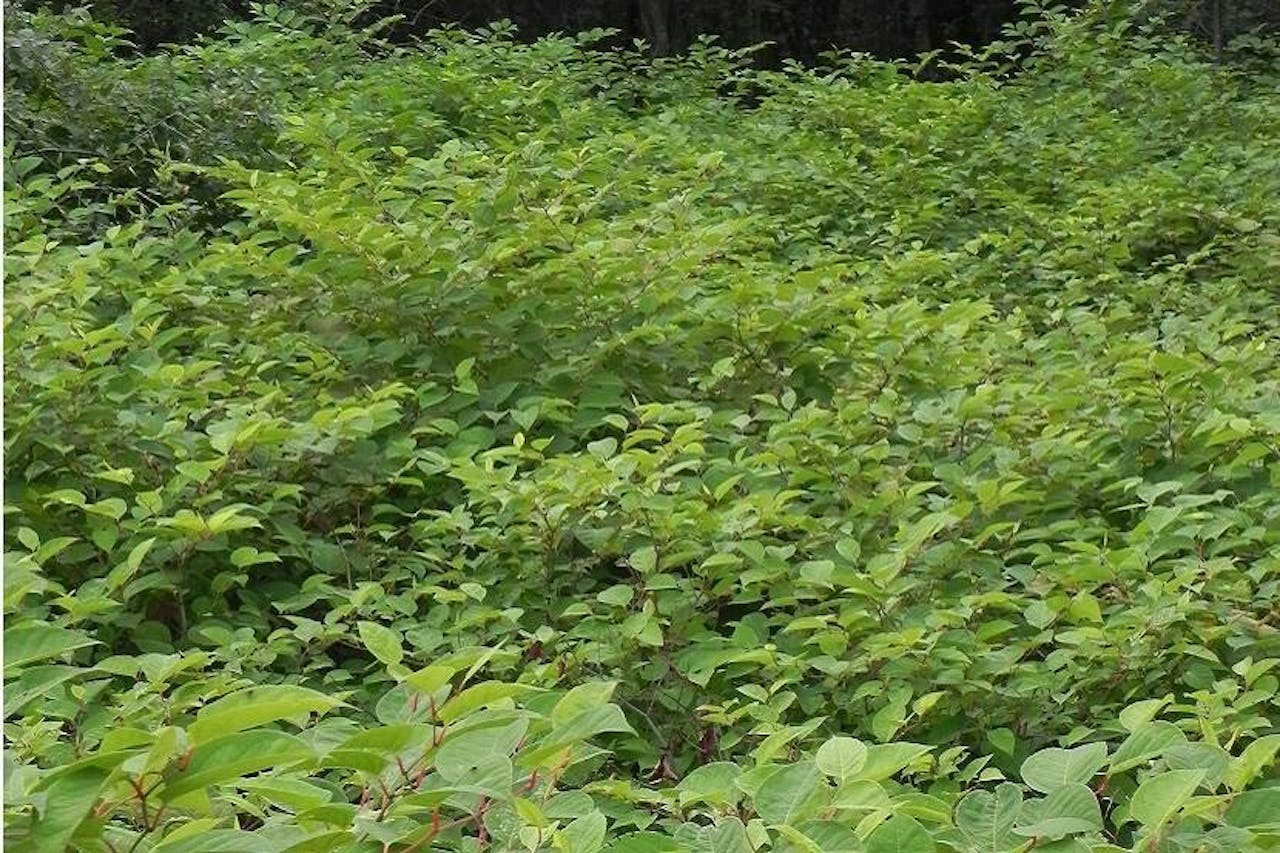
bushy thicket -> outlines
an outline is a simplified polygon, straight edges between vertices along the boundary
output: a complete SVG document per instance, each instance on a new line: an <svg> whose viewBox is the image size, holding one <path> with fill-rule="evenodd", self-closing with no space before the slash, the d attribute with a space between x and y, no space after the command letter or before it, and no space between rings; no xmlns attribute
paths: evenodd
<svg viewBox="0 0 1280 853"><path fill-rule="evenodd" d="M1096 14L1041 19L939 83L853 56L825 69L761 72L709 41L673 60L588 49L595 34L518 45L505 30L437 32L413 49L370 51L366 35L264 7L261 20L190 49L143 59L115 59L107 32L81 19L26 17L6 38L58 44L12 65L6 180L5 417L5 835L15 849L46 851L887 851L1262 851L1280 848L1276 664L1280 664L1280 90L1271 71L1215 67L1191 45ZM1021 51L1017 74L999 55Z"/></svg>

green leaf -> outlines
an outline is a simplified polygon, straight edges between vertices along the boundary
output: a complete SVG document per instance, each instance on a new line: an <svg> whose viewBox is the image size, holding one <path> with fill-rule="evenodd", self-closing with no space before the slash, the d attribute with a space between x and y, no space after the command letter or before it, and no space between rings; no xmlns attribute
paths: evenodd
<svg viewBox="0 0 1280 853"><path fill-rule="evenodd" d="M1040 800L1025 802L1014 829L1017 834L1029 837L1052 839L1072 834L1087 833L1101 830L1103 825L1099 805L1093 793L1088 787L1078 784L1065 784L1054 789L1052 793Z"/></svg>
<svg viewBox="0 0 1280 853"><path fill-rule="evenodd" d="M910 816L898 814L891 817L875 829L866 840L866 853L932 853L937 849L933 839L920 823Z"/></svg>
<svg viewBox="0 0 1280 853"><path fill-rule="evenodd" d="M403 682L421 693L430 695L441 689L444 685L448 683L456 673L455 668L437 665L431 665L403 677Z"/></svg>
<svg viewBox="0 0 1280 853"><path fill-rule="evenodd" d="M815 801L822 788L822 777L814 762L801 762L781 768L766 778L755 795L753 802L756 810L768 823L776 825L785 824L793 825L811 815L816 807Z"/></svg>
<svg viewBox="0 0 1280 853"><path fill-rule="evenodd" d="M220 820L213 818L202 818L193 820L178 827L169 833L152 849L152 853L171 853L182 848L183 842L198 843L203 839L207 838L206 833L217 830Z"/></svg>
<svg viewBox="0 0 1280 853"><path fill-rule="evenodd" d="M23 670L19 676L4 686L4 717L8 718L36 699L47 696L62 684L99 673L96 669L54 664L34 667Z"/></svg>
<svg viewBox="0 0 1280 853"><path fill-rule="evenodd" d="M480 728L471 728L452 734L447 734L436 755L436 767L442 778L449 782L459 782L473 769L497 757L509 759L528 730L528 721L523 719L506 726L487 726Z"/></svg>
<svg viewBox="0 0 1280 853"><path fill-rule="evenodd" d="M560 833L561 849L566 853L597 853L603 846L607 827L605 816L597 811L577 818L567 825Z"/></svg>
<svg viewBox="0 0 1280 853"><path fill-rule="evenodd" d="M737 817L729 817L719 822L711 834L710 839L710 853L755 853L751 845L744 824Z"/></svg>
<svg viewBox="0 0 1280 853"><path fill-rule="evenodd" d="M549 757L571 746L582 743L598 734L613 732L635 734L617 705L609 704L603 706L587 709L564 724L556 727L534 748L520 753L519 762L524 766L536 766Z"/></svg>
<svg viewBox="0 0 1280 853"><path fill-rule="evenodd" d="M893 805L883 785L877 782L862 780L852 780L842 783L836 792L832 804L835 808L857 812L893 809Z"/></svg>
<svg viewBox="0 0 1280 853"><path fill-rule="evenodd" d="M1087 784L1107 762L1107 747L1105 743L1098 742L1070 749L1050 748L1039 751L1026 759L1021 766L1020 775L1024 783L1041 793L1049 793L1062 785L1071 784Z"/></svg>
<svg viewBox="0 0 1280 853"><path fill-rule="evenodd" d="M551 719L554 724L563 725L584 712L607 705L616 689L617 682L608 681L606 682L589 682L575 687L559 700L551 712Z"/></svg>
<svg viewBox="0 0 1280 853"><path fill-rule="evenodd" d="M39 536L35 531L28 527L20 527L16 534L19 541L29 551L34 552L38 550L40 546L40 540Z"/></svg>
<svg viewBox="0 0 1280 853"><path fill-rule="evenodd" d="M1133 732L1150 722L1171 700L1167 697L1160 699L1145 700L1133 703L1121 710L1119 714L1120 722L1129 732Z"/></svg>
<svg viewBox="0 0 1280 853"><path fill-rule="evenodd" d="M886 742L895 735L906 721L908 694L899 697L891 698L889 702L878 710L871 718L871 730L876 739L882 742Z"/></svg>
<svg viewBox="0 0 1280 853"><path fill-rule="evenodd" d="M508 701L513 697L534 692L538 689L528 685L491 681L477 684L463 690L448 700L439 711L441 721L451 723L461 719L481 708Z"/></svg>
<svg viewBox="0 0 1280 853"><path fill-rule="evenodd" d="M733 805L741 798L741 791L733 784L742 771L736 764L729 762L713 762L697 768L686 775L676 786L681 806L701 802L715 805Z"/></svg>
<svg viewBox="0 0 1280 853"><path fill-rule="evenodd" d="M324 714L343 703L317 691L293 685L263 685L246 688L228 695L204 707L197 715L196 721L188 727L188 735L193 744L207 742L226 735L270 723L313 713Z"/></svg>
<svg viewBox="0 0 1280 853"><path fill-rule="evenodd" d="M619 837L606 849L611 853L688 853L688 849L680 845L673 837L657 832L643 831L631 833Z"/></svg>
<svg viewBox="0 0 1280 853"><path fill-rule="evenodd" d="M632 567L641 574L649 574L655 570L657 563L657 558L656 549L652 546L645 546L633 552L630 556L629 561Z"/></svg>
<svg viewBox="0 0 1280 853"><path fill-rule="evenodd" d="M404 654L399 633L379 624L362 620L358 625L358 631L362 644L382 663L389 666L395 666L402 662Z"/></svg>
<svg viewBox="0 0 1280 853"><path fill-rule="evenodd" d="M430 740L432 731L430 726L399 724L378 727L362 730L341 742L324 754L321 765L327 767L346 767L376 774L382 772L393 760L396 755L412 749L419 749Z"/></svg>
<svg viewBox="0 0 1280 853"><path fill-rule="evenodd" d="M1115 774L1147 762L1172 746L1186 741L1186 736L1174 724L1163 721L1152 721L1139 726L1117 749L1111 758L1109 773Z"/></svg>
<svg viewBox="0 0 1280 853"><path fill-rule="evenodd" d="M808 842L817 853L864 853L864 845L852 829L835 821L809 821L799 826L799 832L803 833L802 837Z"/></svg>
<svg viewBox="0 0 1280 853"><path fill-rule="evenodd" d="M597 600L602 603L617 607L625 607L631 602L636 592L632 586L624 584L616 584L597 594Z"/></svg>
<svg viewBox="0 0 1280 853"><path fill-rule="evenodd" d="M282 833L271 833L260 830L253 832L236 829L215 829L190 836L184 836L171 843L167 837L164 843L154 848L161 853L318 853L338 850L343 836L350 838L350 831L340 834L323 832L312 834L300 829Z"/></svg>
<svg viewBox="0 0 1280 853"><path fill-rule="evenodd" d="M1079 838L1066 837L1061 839L1041 843L1037 842L1033 850L1037 853L1108 853L1109 847L1087 844ZM1131 853L1131 851L1123 851L1123 853Z"/></svg>
<svg viewBox="0 0 1280 853"><path fill-rule="evenodd" d="M44 803L34 823L32 833L33 850L39 853L63 853L70 848L70 839L96 802L109 774L106 770L93 767L85 767L60 775L46 790Z"/></svg>
<svg viewBox="0 0 1280 853"><path fill-rule="evenodd" d="M837 736L826 741L818 750L815 757L818 768L824 773L839 781L851 778L865 767L868 755L868 748L863 742L851 737Z"/></svg>
<svg viewBox="0 0 1280 853"><path fill-rule="evenodd" d="M900 742L898 743L869 745L865 763L853 778L860 780L879 781L887 779L907 767L931 751L932 747L920 744Z"/></svg>
<svg viewBox="0 0 1280 853"><path fill-rule="evenodd" d="M589 453L599 459L607 459L612 456L617 451L618 445L617 439L610 437L606 437L595 441L587 442L587 448Z"/></svg>
<svg viewBox="0 0 1280 853"><path fill-rule="evenodd" d="M157 540L153 537L141 542L132 548L125 561L111 570L106 577L106 588L108 593L114 593L120 590L139 570L143 561Z"/></svg>
<svg viewBox="0 0 1280 853"><path fill-rule="evenodd" d="M3 634L3 654L6 676L11 675L13 669L35 661L59 656L76 649L99 644L83 632L50 625L29 625L6 629Z"/></svg>
<svg viewBox="0 0 1280 853"><path fill-rule="evenodd" d="M1280 828L1280 787L1270 787L1245 792L1233 798L1224 818L1225 824L1238 827L1269 827L1273 829Z"/></svg>
<svg viewBox="0 0 1280 853"><path fill-rule="evenodd" d="M1024 843L1013 831L1021 810L1023 799L1021 787L1005 782L992 792L981 790L974 791L965 796L956 806L954 818L956 826L970 841L973 853L1003 853L1020 846Z"/></svg>
<svg viewBox="0 0 1280 853"><path fill-rule="evenodd" d="M1205 774L1204 770L1171 770L1152 777L1144 781L1134 793L1129 805L1130 816L1152 831L1168 822L1195 792Z"/></svg>
<svg viewBox="0 0 1280 853"><path fill-rule="evenodd" d="M1263 770L1273 764L1280 749L1280 734L1270 734L1253 741L1231 763L1226 776L1226 780L1230 788L1235 791L1241 791L1260 775Z"/></svg>
<svg viewBox="0 0 1280 853"><path fill-rule="evenodd" d="M823 849L812 839L795 827L784 824L774 827L780 837L789 843L781 848L790 853L797 853L797 851L804 851L804 853L824 853ZM748 850L753 849L748 846Z"/></svg>
<svg viewBox="0 0 1280 853"><path fill-rule="evenodd" d="M233 781L247 775L272 767L297 763L314 757L314 752L300 738L268 729L235 733L210 741L195 749L185 767L166 774L166 780L157 795L163 801L170 801L192 792Z"/></svg>
<svg viewBox="0 0 1280 853"><path fill-rule="evenodd" d="M1189 742L1173 745L1164 752L1164 763L1170 770L1201 770L1205 773L1200 785L1207 791L1213 791L1220 785L1230 766L1231 755L1222 748L1213 744L1201 742Z"/></svg>
<svg viewBox="0 0 1280 853"><path fill-rule="evenodd" d="M452 769L457 775L449 784L450 789L469 795L473 794L485 796L494 801L505 801L510 799L515 781L515 768L511 759L503 755L491 754L466 765L456 765Z"/></svg>

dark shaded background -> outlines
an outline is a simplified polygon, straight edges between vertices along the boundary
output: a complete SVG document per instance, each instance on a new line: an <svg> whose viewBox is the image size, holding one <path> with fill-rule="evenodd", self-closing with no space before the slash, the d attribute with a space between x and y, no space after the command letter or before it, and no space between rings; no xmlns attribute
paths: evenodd
<svg viewBox="0 0 1280 853"><path fill-rule="evenodd" d="M774 42L761 56L767 64L785 56L812 63L821 52L840 46L885 57L907 56L955 41L981 43L996 37L1003 23L1017 17L1016 0L768 0L473 0L401 0L381 4L389 10L397 8L420 28L454 20L465 25L482 25L499 18L509 18L528 36L559 30L573 33L595 27L618 28L625 39L644 38L659 55L681 50L700 34L717 34L727 46L742 47L765 41Z"/></svg>
<svg viewBox="0 0 1280 853"><path fill-rule="evenodd" d="M822 52L836 47L870 53L882 58L907 57L956 42L978 45L996 38L1003 24L1018 19L1019 0L378 0L371 17L401 14L405 20L392 33L401 39L450 22L473 28L506 18L516 23L522 36L529 39L554 31L574 33L599 27L619 29L622 41L644 38L658 55L679 51L699 34L716 34L727 47L742 47L766 41L774 43L758 55L763 64L773 65L786 56L811 64ZM249 16L249 0L99 0L88 4L96 16L129 27L141 49L150 50L163 43L184 42L227 19ZM1172 24L1212 43L1260 26L1280 27L1280 0L1157 0L1147 8L1168 14ZM276 0L282 5L306 5L307 0ZM53 6L85 5L81 2L55 2Z"/></svg>

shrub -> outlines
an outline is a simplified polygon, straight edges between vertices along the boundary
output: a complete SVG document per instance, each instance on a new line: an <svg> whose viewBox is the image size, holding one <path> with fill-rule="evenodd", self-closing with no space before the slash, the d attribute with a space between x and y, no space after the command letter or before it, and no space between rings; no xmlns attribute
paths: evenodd
<svg viewBox="0 0 1280 853"><path fill-rule="evenodd" d="M1276 703L1280 369L1277 359L1278 93L1249 72L1216 69L1189 45L1052 18L1027 72L1010 77L982 65L945 84L853 57L830 69L756 73L713 45L648 74L639 55L587 50L596 34L518 45L506 30L444 33L282 102L266 152L186 167L225 192L226 222L178 217L166 206L122 213L90 163L11 169L6 313L6 831L9 842L40 851L384 850L1263 851L1277 846Z"/></svg>

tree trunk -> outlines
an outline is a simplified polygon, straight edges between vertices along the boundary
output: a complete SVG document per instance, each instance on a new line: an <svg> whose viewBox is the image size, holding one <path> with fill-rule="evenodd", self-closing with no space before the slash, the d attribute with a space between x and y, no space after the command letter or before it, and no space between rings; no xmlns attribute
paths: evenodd
<svg viewBox="0 0 1280 853"><path fill-rule="evenodd" d="M912 49L917 53L925 53L932 48L930 5L929 0L911 0L908 4L908 11L907 32L911 41Z"/></svg>
<svg viewBox="0 0 1280 853"><path fill-rule="evenodd" d="M668 56L672 51L671 31L671 5L669 0L639 0L640 22L644 38L649 43L653 56Z"/></svg>
<svg viewBox="0 0 1280 853"><path fill-rule="evenodd" d="M1214 64L1218 66L1222 64L1224 44L1223 25L1223 0L1212 0L1212 32L1214 52Z"/></svg>

